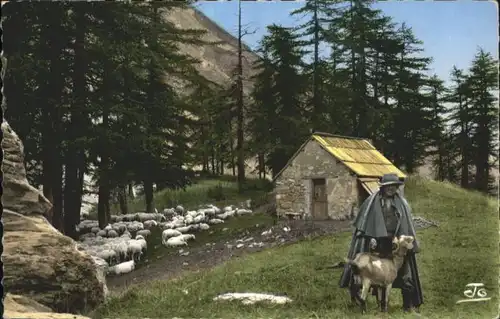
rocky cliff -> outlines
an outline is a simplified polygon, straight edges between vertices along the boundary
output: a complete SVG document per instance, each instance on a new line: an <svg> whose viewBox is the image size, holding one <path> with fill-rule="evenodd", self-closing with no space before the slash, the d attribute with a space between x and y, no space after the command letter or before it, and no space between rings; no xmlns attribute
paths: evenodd
<svg viewBox="0 0 500 319"><path fill-rule="evenodd" d="M229 84L237 64L238 56L238 40L199 11L190 7L190 8L174 10L165 16L167 20L171 22L181 29L195 29L207 31L202 39L207 42L214 43L222 42L220 44L199 46L189 45L185 44L181 45L181 50L193 57L201 61L197 67L198 71L206 78L218 84ZM257 55L251 51L249 47L243 44L243 57L242 61L243 65L244 91L246 94L250 93L253 83L249 78L254 72L252 68L253 63L258 59Z"/></svg>

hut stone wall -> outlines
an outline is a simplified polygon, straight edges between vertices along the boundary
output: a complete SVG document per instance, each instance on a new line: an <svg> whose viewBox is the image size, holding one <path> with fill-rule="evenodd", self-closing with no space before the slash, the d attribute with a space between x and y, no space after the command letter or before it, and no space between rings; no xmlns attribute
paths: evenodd
<svg viewBox="0 0 500 319"><path fill-rule="evenodd" d="M283 217L290 213L294 214L298 214L305 219L315 219L312 215L313 185L313 179L322 178L326 179L327 207L327 214L330 219L341 220L354 217L359 203L359 193L357 177L343 164L337 160L320 146L317 142L310 140L300 152L276 179L276 208L278 216Z"/></svg>

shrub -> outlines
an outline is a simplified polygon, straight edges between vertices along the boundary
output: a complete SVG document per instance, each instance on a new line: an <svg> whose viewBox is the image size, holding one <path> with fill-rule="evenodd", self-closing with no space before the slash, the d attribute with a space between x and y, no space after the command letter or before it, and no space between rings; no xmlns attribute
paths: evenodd
<svg viewBox="0 0 500 319"><path fill-rule="evenodd" d="M223 186L220 183L215 186L211 187L207 190L207 197L216 201L218 201L225 200L226 198Z"/></svg>

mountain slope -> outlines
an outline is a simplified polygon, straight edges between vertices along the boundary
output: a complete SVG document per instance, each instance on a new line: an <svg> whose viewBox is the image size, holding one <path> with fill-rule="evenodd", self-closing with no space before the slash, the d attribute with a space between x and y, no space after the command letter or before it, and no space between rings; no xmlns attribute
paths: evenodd
<svg viewBox="0 0 500 319"><path fill-rule="evenodd" d="M213 82L220 84L229 84L233 73L237 65L238 55L238 40L228 32L207 17L195 8L187 8L185 9L177 9L166 14L165 18L181 29L196 29L208 31L202 38L208 42L223 42L222 44L212 45L197 46L185 44L181 44L181 51L201 61L197 68L202 75ZM244 90L245 94L250 93L253 83L249 79L250 75L253 74L252 65L259 57L251 51L249 47L243 44L243 66Z"/></svg>

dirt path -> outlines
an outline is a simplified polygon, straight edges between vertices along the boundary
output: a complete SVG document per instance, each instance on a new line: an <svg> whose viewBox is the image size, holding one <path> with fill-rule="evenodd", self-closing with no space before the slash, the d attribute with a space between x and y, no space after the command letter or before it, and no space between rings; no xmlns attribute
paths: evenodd
<svg viewBox="0 0 500 319"><path fill-rule="evenodd" d="M146 265L130 273L119 276L107 278L108 289L113 292L119 292L132 285L159 279L167 279L175 277L186 271L193 271L216 266L232 258L237 258L243 255L259 251L279 245L286 245L308 237L315 237L350 230L349 221L335 221L313 222L294 221L279 224L271 227L271 234L262 235L262 230L249 230L236 238L228 239L195 247L179 248L179 252L170 254L158 260L151 261ZM290 230L284 230L285 226Z"/></svg>

